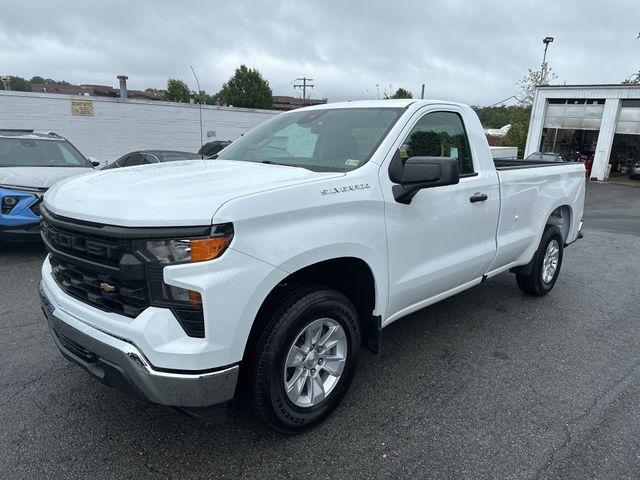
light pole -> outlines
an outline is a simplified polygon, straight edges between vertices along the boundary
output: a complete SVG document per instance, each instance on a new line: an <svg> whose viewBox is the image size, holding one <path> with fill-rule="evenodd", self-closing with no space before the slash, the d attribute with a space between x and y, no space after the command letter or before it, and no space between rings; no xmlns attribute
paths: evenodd
<svg viewBox="0 0 640 480"><path fill-rule="evenodd" d="M541 83L543 84L547 84L547 70L546 57L547 51L549 44L553 42L555 38L551 37L545 37L543 40L544 46L545 44L541 74L542 72Z"/></svg>

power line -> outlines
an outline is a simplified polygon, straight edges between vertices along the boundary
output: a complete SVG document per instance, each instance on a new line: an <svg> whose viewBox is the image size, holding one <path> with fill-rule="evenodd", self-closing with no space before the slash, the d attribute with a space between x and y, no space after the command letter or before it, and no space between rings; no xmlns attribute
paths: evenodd
<svg viewBox="0 0 640 480"><path fill-rule="evenodd" d="M489 108L495 106L496 106L505 102L511 99L519 100L516 95L512 95L512 96L488 106L485 108Z"/></svg>
<svg viewBox="0 0 640 480"><path fill-rule="evenodd" d="M294 81L301 81L302 83L295 84L293 85L294 89L297 88L301 88L303 93L303 104L306 104L306 89L309 88L313 88L314 86L313 84L307 83L313 81L313 79L311 78L301 77L303 78L298 78Z"/></svg>

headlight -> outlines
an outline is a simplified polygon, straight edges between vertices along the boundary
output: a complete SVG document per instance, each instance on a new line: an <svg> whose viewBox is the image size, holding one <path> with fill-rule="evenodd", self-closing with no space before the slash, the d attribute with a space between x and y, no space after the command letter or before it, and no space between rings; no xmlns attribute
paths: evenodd
<svg viewBox="0 0 640 480"><path fill-rule="evenodd" d="M232 240L233 234L233 228L231 224L215 225L212 229L211 236L205 238L185 239L149 240L146 243L146 250L159 262L163 264L170 264L205 261L214 259L222 255Z"/></svg>
<svg viewBox="0 0 640 480"><path fill-rule="evenodd" d="M163 270L165 266L205 261L220 257L228 247L233 237L233 227L230 223L213 226L210 235L206 237L192 238L155 239L143 240L139 246L142 255L149 258L147 265L150 280L149 285L153 305L170 307L180 322L184 325L202 318L202 298L198 292L164 283L163 278Z"/></svg>

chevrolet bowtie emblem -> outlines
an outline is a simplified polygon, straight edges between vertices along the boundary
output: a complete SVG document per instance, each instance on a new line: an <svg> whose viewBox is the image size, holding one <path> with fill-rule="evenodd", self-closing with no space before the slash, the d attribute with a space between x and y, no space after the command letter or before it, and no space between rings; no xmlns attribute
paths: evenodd
<svg viewBox="0 0 640 480"><path fill-rule="evenodd" d="M115 291L116 289L116 287L105 282L101 282L100 285L100 289L107 293L111 293Z"/></svg>

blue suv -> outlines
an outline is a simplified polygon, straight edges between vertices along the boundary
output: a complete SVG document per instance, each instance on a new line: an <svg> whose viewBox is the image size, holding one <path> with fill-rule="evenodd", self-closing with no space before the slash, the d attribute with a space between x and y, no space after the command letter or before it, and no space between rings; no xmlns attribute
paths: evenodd
<svg viewBox="0 0 640 480"><path fill-rule="evenodd" d="M7 241L38 239L40 216L39 205L46 190L58 180L90 171L96 166L86 158L69 141L54 133L37 133L31 130L0 130L0 242Z"/></svg>

